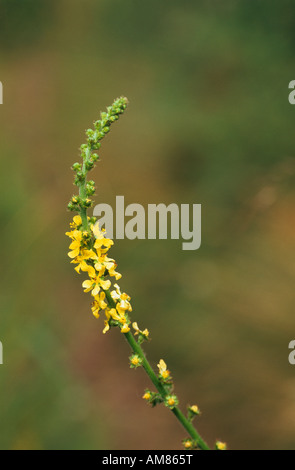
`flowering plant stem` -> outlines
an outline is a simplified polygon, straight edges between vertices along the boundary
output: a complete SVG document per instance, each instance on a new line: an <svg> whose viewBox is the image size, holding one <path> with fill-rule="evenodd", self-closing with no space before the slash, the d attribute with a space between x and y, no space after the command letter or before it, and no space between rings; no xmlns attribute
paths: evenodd
<svg viewBox="0 0 295 470"><path fill-rule="evenodd" d="M152 406L162 403L169 408L186 430L190 437L182 441L185 449L196 449L209 450L208 446L198 433L192 423L193 419L200 413L197 405L187 406L187 417L181 411L178 406L179 400L173 392L174 385L171 374L162 358L158 363L159 373L155 373L146 357L141 345L145 341L149 341L149 333L148 329L140 330L136 322L131 323L135 334L131 332L130 313L132 309L129 295L121 291L119 286L115 283L111 291L113 277L116 281L122 277L116 270L116 261L108 257L108 251L114 242L106 236L105 231L101 230L95 217L87 217L87 210L94 203L90 197L95 193L95 182L87 179L88 172L94 167L95 162L99 160L99 156L94 152L100 148L100 142L109 131L112 123L116 121L126 108L128 103L126 98L122 97L114 101L113 105L107 108L107 112L101 113L101 119L93 123L95 128L86 130L87 142L81 146L82 163L74 163L72 168L76 174L74 183L79 189L79 194L72 197L68 205L69 209L78 213L70 225L72 230L66 233L71 239L69 256L72 260L71 262L78 265L74 268L78 274L87 273L88 277L83 283L84 292L90 292L93 298L92 309L93 314L97 319L100 315L101 311L105 312L105 327L102 333L105 333L114 327L118 327L132 349L132 355L129 359L131 368L143 367L158 392L146 390L143 398ZM226 448L224 443L217 441L215 448L222 450Z"/></svg>
<svg viewBox="0 0 295 470"><path fill-rule="evenodd" d="M169 395L161 382L158 378L152 367L147 359L143 350L140 344L136 340L130 330L129 332L123 334L135 355L136 354L140 357L142 366L164 401L167 397ZM209 446L206 443L200 436L190 420L184 416L179 407L175 406L171 410L176 417L180 422L201 450L210 450ZM114 307L115 305L113 300L109 291L106 291L106 297L110 305L110 306Z"/></svg>
<svg viewBox="0 0 295 470"><path fill-rule="evenodd" d="M131 348L142 360L142 365L144 369L154 385L157 389L164 401L167 397L168 394L152 368L145 355L140 345L136 341L132 333L127 331L124 335ZM191 437L196 443L199 449L204 450L210 450L209 446L205 442L198 433L192 423L185 416L177 406L176 406L171 409L172 412L183 426Z"/></svg>

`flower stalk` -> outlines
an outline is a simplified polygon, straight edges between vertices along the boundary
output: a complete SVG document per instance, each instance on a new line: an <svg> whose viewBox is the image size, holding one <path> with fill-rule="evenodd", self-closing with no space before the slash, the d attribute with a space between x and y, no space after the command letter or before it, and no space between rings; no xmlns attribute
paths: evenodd
<svg viewBox="0 0 295 470"><path fill-rule="evenodd" d="M209 450L209 447L199 434L193 424L193 420L199 413L199 408L195 405L188 407L186 417L178 406L178 398L173 392L174 387L172 377L163 359L159 361L157 374L148 361L141 345L145 341L150 340L148 329L140 330L136 322L131 323L130 315L132 308L129 295L121 291L117 281L121 278L121 274L116 271L117 265L114 259L108 257L108 252L113 243L111 239L107 238L105 231L101 230L95 217L89 217L86 212L93 204L91 197L95 192L95 182L87 179L88 173L95 165L99 158L96 152L101 146L100 142L109 131L112 123L116 121L126 108L128 103L127 98L121 97L116 100L101 116L100 120L94 122L94 129L86 130L87 142L80 147L82 163L77 162L71 167L75 173L74 183L78 188L78 195L73 195L67 209L77 212L70 226L72 230L65 234L71 238L69 257L72 263L76 264L75 270L78 274L85 273L88 277L82 284L85 292L90 292L93 299L91 310L97 319L103 311L105 315L103 334L114 327L118 327L130 346L132 353L129 359L131 368L143 367L157 391L146 390L142 398L152 406L162 403L169 408L188 433L190 437L183 440L184 449L196 449ZM216 441L215 449L225 450L225 443Z"/></svg>
<svg viewBox="0 0 295 470"><path fill-rule="evenodd" d="M142 360L142 365L147 374L161 396L161 397L165 403L168 394L166 389L158 378L148 361L140 345L136 341L134 337L131 332L129 332L124 334L125 337L131 348ZM196 443L198 448L202 450L210 450L209 446L206 443L201 437L191 422L185 416L177 406L171 408L172 412L183 426L191 437Z"/></svg>

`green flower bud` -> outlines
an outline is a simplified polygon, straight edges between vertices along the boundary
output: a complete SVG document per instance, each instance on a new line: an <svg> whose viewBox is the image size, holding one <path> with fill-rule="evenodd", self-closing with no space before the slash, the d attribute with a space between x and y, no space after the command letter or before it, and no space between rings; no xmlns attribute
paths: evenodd
<svg viewBox="0 0 295 470"><path fill-rule="evenodd" d="M82 172L83 171L77 171L76 176L74 180L74 184L78 186L84 181L85 177Z"/></svg>
<svg viewBox="0 0 295 470"><path fill-rule="evenodd" d="M70 201L67 206L68 209L72 211L76 211L76 205L71 202L73 201Z"/></svg>
<svg viewBox="0 0 295 470"><path fill-rule="evenodd" d="M88 196L92 196L95 192L95 186L91 185L89 181L86 185L86 191Z"/></svg>
<svg viewBox="0 0 295 470"><path fill-rule="evenodd" d="M76 205L79 203L79 196L73 196L71 200L72 203Z"/></svg>
<svg viewBox="0 0 295 470"><path fill-rule="evenodd" d="M93 168L93 162L87 161L85 165L86 170L89 171Z"/></svg>
<svg viewBox="0 0 295 470"><path fill-rule="evenodd" d="M89 217L89 223L94 225L95 224L97 220L96 217Z"/></svg>
<svg viewBox="0 0 295 470"><path fill-rule="evenodd" d="M82 166L81 165L81 164L77 162L72 165L72 169L75 171L81 171Z"/></svg>
<svg viewBox="0 0 295 470"><path fill-rule="evenodd" d="M101 140L105 135L105 134L102 129L101 131L97 133L97 140Z"/></svg>
<svg viewBox="0 0 295 470"><path fill-rule="evenodd" d="M92 200L90 198L86 198L82 203L84 207L90 207L92 204Z"/></svg>
<svg viewBox="0 0 295 470"><path fill-rule="evenodd" d="M98 142L94 142L92 143L91 144L91 150L98 150L100 147L102 145Z"/></svg>
<svg viewBox="0 0 295 470"><path fill-rule="evenodd" d="M88 138L89 139L93 139L94 137L95 132L91 129L87 129L89 130L86 130L86 134Z"/></svg>
<svg viewBox="0 0 295 470"><path fill-rule="evenodd" d="M91 155L91 158L95 163L98 159L99 161L99 157L98 154L94 153Z"/></svg>

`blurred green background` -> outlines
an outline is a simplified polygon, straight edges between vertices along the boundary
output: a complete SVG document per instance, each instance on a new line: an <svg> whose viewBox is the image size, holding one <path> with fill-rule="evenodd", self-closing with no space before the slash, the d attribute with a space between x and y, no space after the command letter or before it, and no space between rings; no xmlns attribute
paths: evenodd
<svg viewBox="0 0 295 470"><path fill-rule="evenodd" d="M4 87L4 104L0 106L1 197L0 201L2 265L0 335L4 350L4 363L0 368L0 449L179 449L186 434L166 407L149 408L141 398L144 388L150 385L143 371L128 369L129 348L116 329L102 336L103 322L91 316L90 296L82 294L81 281L67 258L68 240L65 236L71 216L65 208L74 190L71 166L77 159L79 145L85 141L84 132L116 96L127 95L131 106L104 141L100 154L101 161L91 175L98 185L96 202L114 203L116 195L125 195L125 203L202 203L202 247L196 251L181 251L181 240L118 240L111 252L124 276L120 286L132 296L133 320L150 329L152 340L145 348L153 366L163 357L172 371L182 408L196 402L203 412L196 425L211 447L217 438L226 441L231 449L295 449L295 367L288 364L288 342L295 338L294 305L295 253L295 190L295 107L288 103L288 83L295 78L294 65L295 29L295 1L248 0L143 2L111 0L0 0L0 78Z"/></svg>

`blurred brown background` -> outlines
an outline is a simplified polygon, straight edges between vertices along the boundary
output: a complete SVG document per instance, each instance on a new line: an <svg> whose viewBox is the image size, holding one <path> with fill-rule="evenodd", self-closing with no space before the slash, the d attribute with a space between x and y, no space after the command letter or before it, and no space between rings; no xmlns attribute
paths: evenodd
<svg viewBox="0 0 295 470"><path fill-rule="evenodd" d="M132 296L133 319L151 331L152 340L146 347L147 355L154 366L162 356L172 371L181 405L197 403L203 412L195 424L211 446L217 438L226 441L231 449L295 449L295 367L288 364L288 342L295 338L294 305L295 243L295 164L294 107L288 103L288 84L294 77L295 1L189 1L149 2L93 0L0 0L0 78L4 87L4 104L0 106L1 198L1 293L0 339L4 349L4 363L0 368L0 448L5 449L179 449L186 434L166 407L149 408L141 398L144 388L150 385L143 371L128 369L129 349L116 329L102 336L103 322L91 316L90 296L83 294L81 283L67 257L68 241L64 235L71 217L65 208L74 190L71 166L78 157L85 130L118 95L126 95L131 103L126 113L113 128L100 150L101 161L92 174L98 186L96 201L113 204L116 195L125 195L125 203L202 203L202 247L197 251L182 251L180 240L118 240L112 252L123 275L122 288Z"/></svg>

